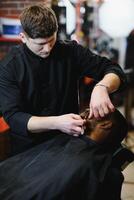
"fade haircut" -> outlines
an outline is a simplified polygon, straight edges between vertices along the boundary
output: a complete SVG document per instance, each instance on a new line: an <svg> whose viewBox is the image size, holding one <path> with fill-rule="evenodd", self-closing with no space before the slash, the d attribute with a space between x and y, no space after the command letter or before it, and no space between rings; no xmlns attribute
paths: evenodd
<svg viewBox="0 0 134 200"><path fill-rule="evenodd" d="M100 123L108 120L112 122L112 124L111 128L107 131L109 132L106 139L105 139L104 143L107 143L107 145L119 145L122 140L126 137L128 131L128 127L127 122L125 118L121 113L119 110L115 109L115 111L111 113L104 117L97 120L98 119L88 119L89 111L89 109L86 109L85 111L80 114L83 119L86 119L85 128L85 133L86 135L90 135L91 132L94 131L97 125L98 124Z"/></svg>
<svg viewBox="0 0 134 200"><path fill-rule="evenodd" d="M20 20L22 27L23 31L31 38L33 39L38 38L46 38L52 36L58 29L58 25L56 16L53 10L45 5L46 4L36 4L28 7L23 10L20 16Z"/></svg>

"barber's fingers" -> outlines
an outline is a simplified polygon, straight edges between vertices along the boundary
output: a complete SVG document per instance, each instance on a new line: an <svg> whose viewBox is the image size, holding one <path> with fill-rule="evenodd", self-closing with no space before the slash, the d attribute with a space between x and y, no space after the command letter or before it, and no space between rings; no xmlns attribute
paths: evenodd
<svg viewBox="0 0 134 200"><path fill-rule="evenodd" d="M81 134L82 130L82 126L74 126L73 131L75 133Z"/></svg>
<svg viewBox="0 0 134 200"><path fill-rule="evenodd" d="M111 112L114 112L115 111L115 107L111 101L110 98L109 98L105 104L104 103L103 110L105 115Z"/></svg>
<svg viewBox="0 0 134 200"><path fill-rule="evenodd" d="M99 107L94 107L90 106L90 110L89 119L94 118L101 118L112 112L114 112L115 108L113 104L110 102L106 103L103 104L98 106Z"/></svg>
<svg viewBox="0 0 134 200"><path fill-rule="evenodd" d="M70 114L73 119L80 120L82 119L80 115L76 114Z"/></svg>
<svg viewBox="0 0 134 200"><path fill-rule="evenodd" d="M93 118L93 111L91 107L90 108L90 112L88 118L91 119Z"/></svg>
<svg viewBox="0 0 134 200"><path fill-rule="evenodd" d="M82 116L75 114L71 114L71 116L73 120L73 124L76 126L82 126L85 122L85 120L80 117Z"/></svg>
<svg viewBox="0 0 134 200"><path fill-rule="evenodd" d="M99 114L98 108L94 108L90 107L90 110L89 119L94 118L99 118L100 117Z"/></svg>
<svg viewBox="0 0 134 200"><path fill-rule="evenodd" d="M111 112L114 112L115 111L115 107L112 103L110 99L109 102L108 107Z"/></svg>
<svg viewBox="0 0 134 200"><path fill-rule="evenodd" d="M76 136L76 137L84 134L84 130L83 126L76 126L78 127L74 127L72 130L71 134L74 136Z"/></svg>
<svg viewBox="0 0 134 200"><path fill-rule="evenodd" d="M98 108L94 109L93 114L94 112L94 117L97 118L103 118L104 117L111 112L111 111L107 105L102 106L104 105L99 106Z"/></svg>
<svg viewBox="0 0 134 200"><path fill-rule="evenodd" d="M105 115L109 114L110 110L111 110L108 106L104 106L102 109L104 110L102 111L104 114ZM112 108L112 107L111 106L111 108Z"/></svg>

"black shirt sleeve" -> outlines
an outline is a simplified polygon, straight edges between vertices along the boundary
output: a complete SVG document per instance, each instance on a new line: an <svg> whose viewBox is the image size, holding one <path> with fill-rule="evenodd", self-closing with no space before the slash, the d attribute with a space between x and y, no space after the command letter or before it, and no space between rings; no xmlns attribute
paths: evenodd
<svg viewBox="0 0 134 200"><path fill-rule="evenodd" d="M19 134L26 135L27 135L28 131L27 130L27 124L29 119L32 115L27 113L23 111L21 99L21 95L18 83L17 83L14 71L12 66L9 63L7 66L3 66L1 63L0 68L0 103L2 111L3 116L6 121L9 125L12 131Z"/></svg>
<svg viewBox="0 0 134 200"><path fill-rule="evenodd" d="M75 42L73 42L74 46L74 51L75 59L79 68L79 72L81 77L85 76L89 76L89 77L94 79L97 82L101 80L104 76L105 75L109 73L114 73L118 75L121 81L121 84L120 89L125 87L126 85L126 78L125 74L123 70L118 64L113 62L109 59L105 57L102 57L92 52L89 48L85 48Z"/></svg>

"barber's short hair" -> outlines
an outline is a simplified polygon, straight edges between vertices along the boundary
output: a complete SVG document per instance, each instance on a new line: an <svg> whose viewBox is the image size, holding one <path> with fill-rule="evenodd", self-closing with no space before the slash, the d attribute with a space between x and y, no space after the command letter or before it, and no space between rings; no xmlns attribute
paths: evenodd
<svg viewBox="0 0 134 200"><path fill-rule="evenodd" d="M52 36L58 29L58 25L56 16L53 10L42 3L43 4L38 4L32 5L28 7L25 8L22 12L20 16L20 19L23 31L30 37L33 39L38 38L46 38Z"/></svg>
<svg viewBox="0 0 134 200"><path fill-rule="evenodd" d="M119 110L115 109L115 111L107 115L103 118L90 120L88 118L89 113L89 109L86 109L85 111L80 114L83 119L85 118L86 120L85 127L86 125L85 134L87 134L87 136L90 132L94 130L98 123L102 123L100 122L108 120L112 122L112 125L110 129L110 133L109 133L105 143L115 145L120 143L126 136L128 131L128 127L127 122L125 118Z"/></svg>

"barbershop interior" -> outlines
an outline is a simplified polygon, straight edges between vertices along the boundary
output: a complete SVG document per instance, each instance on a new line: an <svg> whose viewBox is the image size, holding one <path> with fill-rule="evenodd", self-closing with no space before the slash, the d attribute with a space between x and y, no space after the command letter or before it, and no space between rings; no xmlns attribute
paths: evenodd
<svg viewBox="0 0 134 200"><path fill-rule="evenodd" d="M89 49L99 55L106 57L121 66L127 78L127 83L126 87L123 91L115 92L111 95L112 101L115 106L123 115L127 121L128 131L126 136L121 143L120 146L113 156L113 161L115 158L117 167L119 168L124 178L122 186L120 200L134 200L134 10L134 0L38 0L39 3L44 3L53 9L56 15L58 22L58 31L57 38L60 40L75 40L81 45ZM0 0L0 60L2 60L14 45L17 45L21 43L19 36L21 30L21 26L19 16L22 10L27 6L37 3L37 0ZM11 148L10 141L10 128L4 119L0 109L0 161L3 162L10 157ZM93 88L93 79L85 76L79 83L79 103L80 111L87 107L89 103L90 93L91 95L89 88Z"/></svg>

